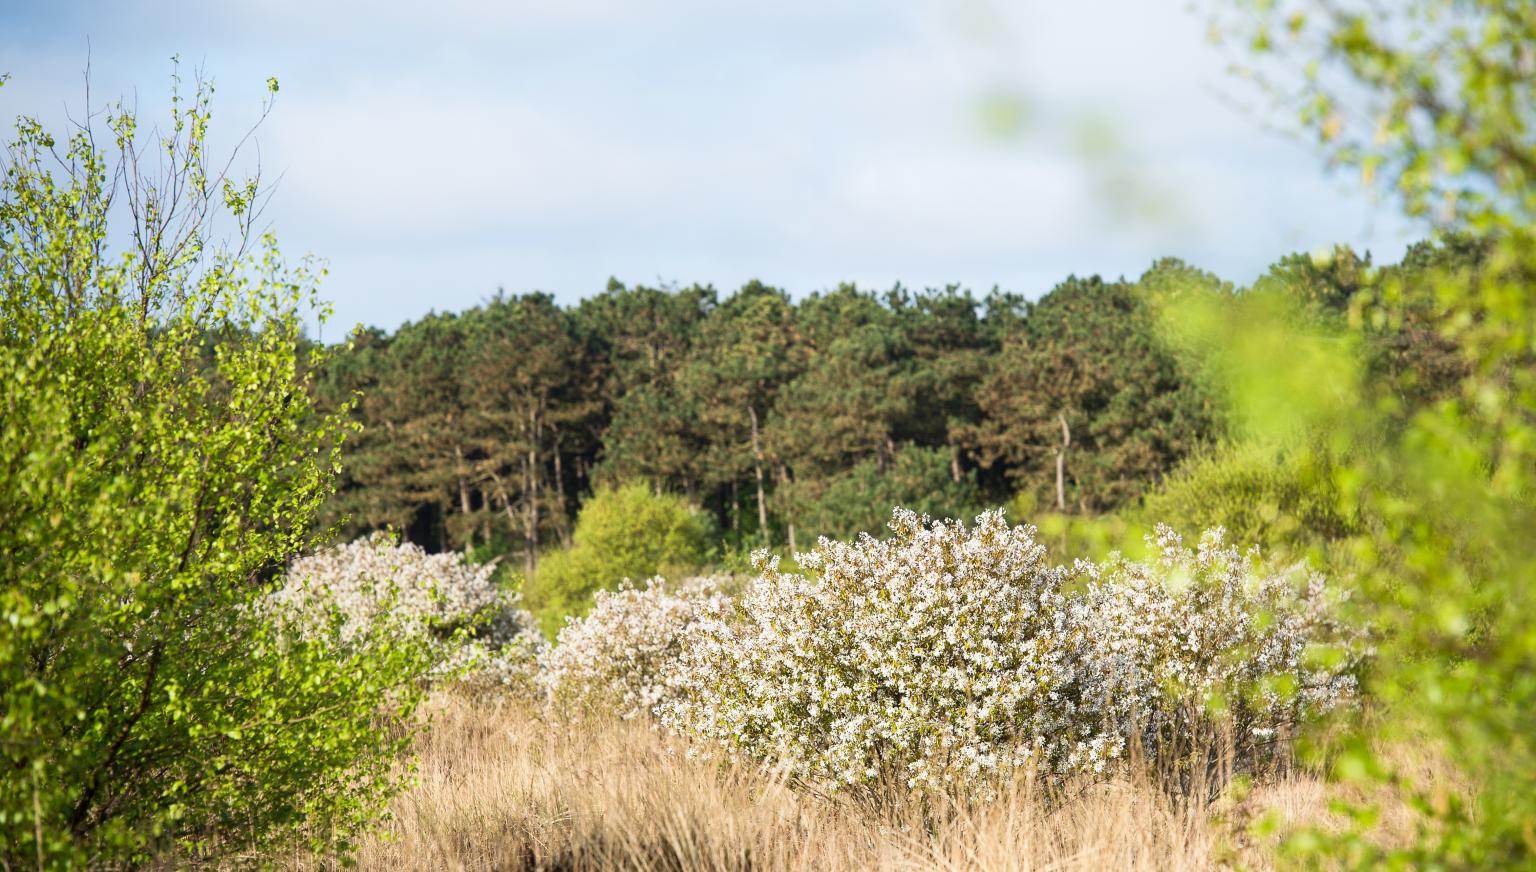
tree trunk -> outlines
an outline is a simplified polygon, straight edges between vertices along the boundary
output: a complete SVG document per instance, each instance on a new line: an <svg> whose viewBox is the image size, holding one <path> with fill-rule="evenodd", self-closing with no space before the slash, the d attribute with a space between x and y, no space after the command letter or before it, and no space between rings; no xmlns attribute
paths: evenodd
<svg viewBox="0 0 1536 872"><path fill-rule="evenodd" d="M488 472L492 479L497 495L501 501L503 512L508 517L510 534L516 535L519 524L516 516L512 509L510 497L500 476L493 471Z"/></svg>
<svg viewBox="0 0 1536 872"><path fill-rule="evenodd" d="M947 436L948 445L951 451L950 468L951 479L955 483L959 483L962 479L962 472L960 462L960 451L952 433Z"/></svg>
<svg viewBox="0 0 1536 872"><path fill-rule="evenodd" d="M789 550L793 553L797 551L795 522L792 504L786 506L785 510L787 535ZM777 469L777 481L781 487L786 489L790 479L787 467L781 462Z"/></svg>
<svg viewBox="0 0 1536 872"><path fill-rule="evenodd" d="M733 478L731 482L731 497L730 510L731 528L733 532L739 534L740 528L739 485L737 480Z"/></svg>
<svg viewBox="0 0 1536 872"><path fill-rule="evenodd" d="M758 415L753 407L749 405L748 409L751 422L751 435L754 465L759 526L760 535L764 536L766 541L768 532L765 492L764 487L763 459L760 447Z"/></svg>
<svg viewBox="0 0 1536 872"><path fill-rule="evenodd" d="M461 446L455 445L456 469L459 498L459 506L461 513L466 519L464 550L467 555L473 548L474 542L473 527L468 521L471 511L468 483L465 476L463 452Z"/></svg>
<svg viewBox="0 0 1536 872"><path fill-rule="evenodd" d="M539 450L541 438L540 400L530 404L529 415L529 448L527 457L528 483L526 506L526 534L528 545L530 574L536 570L540 543L540 512L542 473L539 460Z"/></svg>
<svg viewBox="0 0 1536 872"><path fill-rule="evenodd" d="M1062 430L1062 442L1056 453L1056 499L1058 511L1065 511L1064 464L1065 453L1070 445L1070 431L1064 415L1059 413L1058 417Z"/></svg>
<svg viewBox="0 0 1536 872"><path fill-rule="evenodd" d="M539 522L538 513L537 470L537 450L530 448L525 459L524 533L526 549L525 563L530 574L536 570L539 540L538 533Z"/></svg>
<svg viewBox="0 0 1536 872"><path fill-rule="evenodd" d="M561 446L558 437L553 454L554 470L554 480L556 489L558 514L557 521L557 534L563 547L568 547L570 543L569 516L563 480L563 471Z"/></svg>

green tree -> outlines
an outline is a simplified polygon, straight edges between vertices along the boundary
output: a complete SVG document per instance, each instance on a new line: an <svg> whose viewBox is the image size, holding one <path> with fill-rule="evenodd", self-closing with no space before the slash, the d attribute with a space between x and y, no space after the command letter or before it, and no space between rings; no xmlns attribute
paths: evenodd
<svg viewBox="0 0 1536 872"><path fill-rule="evenodd" d="M586 349L569 314L556 305L550 295L537 293L512 297L500 296L464 315L469 338L460 374L472 413L465 429L473 433L477 459L470 465L488 498L482 504L499 506L524 553L525 572L535 571L545 528L551 526L561 542L569 539L567 523L572 500L568 492L568 454L583 438L587 418L597 412L592 386L587 382ZM467 491L463 503L466 516L473 512Z"/></svg>
<svg viewBox="0 0 1536 872"><path fill-rule="evenodd" d="M710 477L706 484L735 490L745 480L755 498L755 530L760 537L769 537L769 496L774 468L762 435L778 392L799 373L804 364L806 347L798 332L792 305L783 291L752 281L721 304L702 325L692 355L676 377L680 399L698 412L697 429L708 448L703 458ZM740 526L736 500L731 503L732 527Z"/></svg>
<svg viewBox="0 0 1536 872"><path fill-rule="evenodd" d="M1325 256L1302 254L1287 255L1268 268L1267 272L1255 281L1252 290L1262 293L1268 292L1284 294L1298 304L1302 310L1320 318L1337 317L1346 313L1353 298L1374 279L1369 253L1362 257L1346 246L1337 246Z"/></svg>
<svg viewBox="0 0 1536 872"><path fill-rule="evenodd" d="M1405 418L1455 394L1472 370L1446 319L1447 313L1437 298L1436 286L1448 276L1458 276L1457 283L1471 286L1481 281L1491 249L1489 242L1463 234L1449 234L1437 240L1424 241L1411 246L1400 263L1387 268L1352 301L1356 319L1370 344L1370 377L1379 401L1395 407L1394 417Z"/></svg>
<svg viewBox="0 0 1536 872"><path fill-rule="evenodd" d="M966 472L958 482L953 479L951 467L952 455L947 447L924 447L908 444L900 447L883 464L867 458L824 482L817 498L801 509L799 516L806 530L813 535L845 540L852 539L860 533L882 536L886 534L892 508L898 506L937 519L967 520L982 510L983 502L972 472Z"/></svg>
<svg viewBox="0 0 1536 872"><path fill-rule="evenodd" d="M695 571L704 564L711 530L707 518L676 495L654 495L644 483L634 483L611 489L598 489L580 510L571 546L549 554L525 585L525 602L539 619L545 633L553 637L568 616L583 616L591 605L593 593L602 589L615 589L625 578L638 582L658 574L674 575Z"/></svg>
<svg viewBox="0 0 1536 872"><path fill-rule="evenodd" d="M699 330L718 304L713 288L694 286L678 290L632 287L611 280L605 293L583 300L573 315L594 342L603 373L600 396L607 409L606 426L602 433L600 478L612 482L646 480L662 490L679 490L692 497L701 495L706 474L702 458L707 447L700 436L696 398L679 389L677 378L692 351Z"/></svg>
<svg viewBox="0 0 1536 872"><path fill-rule="evenodd" d="M385 372L390 336L378 328L358 329L347 343L331 349L316 374L315 391L317 404L334 408L348 407L359 427L344 447L345 465L337 478L335 492L322 509L319 526L324 529L336 529L338 534L351 539L374 529L406 529L416 509L405 488L403 471L394 467L408 463L409 455L391 438L387 428L368 426L371 421L381 418L375 409L385 395Z"/></svg>
<svg viewBox="0 0 1536 872"><path fill-rule="evenodd" d="M603 440L600 476L609 481L649 481L659 491L679 491L693 496L700 492L702 481L714 474L706 468L705 458L708 447L699 431L697 398L679 395L679 391L668 383L654 386L645 385L627 393L615 403L615 409Z"/></svg>
<svg viewBox="0 0 1536 872"><path fill-rule="evenodd" d="M448 550L465 542L465 524L452 525L449 520L454 510L461 507L466 485L465 451L468 447L470 411L462 377L464 359L470 347L464 318L453 313L433 313L399 330L388 345L379 384L363 397L365 431L371 438L357 454L366 457L368 448L376 449L377 464L372 470L360 463L356 474L383 473L373 484L391 494L396 510L382 519L397 524L414 539L435 550Z"/></svg>
<svg viewBox="0 0 1536 872"><path fill-rule="evenodd" d="M642 286L629 287L611 278L605 292L582 300L573 313L584 332L595 339L598 354L603 362L603 396L616 401L637 388L665 383L687 356L699 327L717 305L717 295L713 288L697 285L675 290Z"/></svg>
<svg viewBox="0 0 1536 872"><path fill-rule="evenodd" d="M470 345L462 316L450 313L433 313L403 325L391 337L375 329L361 330L323 364L317 394L323 402L352 402L352 418L359 426L357 436L348 442L336 494L328 501L322 516L329 522L342 522L341 531L354 536L378 530L398 530L416 543L436 551L472 546L474 521L465 510L471 484L465 453L472 450L471 413L463 383L463 369Z"/></svg>
<svg viewBox="0 0 1536 872"><path fill-rule="evenodd" d="M1031 491L1060 508L1102 512L1139 497L1141 491L1212 434L1213 418L1208 400L1155 333L1150 310L1132 285L1069 277L1031 310L1023 329L1006 343L976 394L983 420L967 432L982 464L1004 463L1020 489Z"/></svg>
<svg viewBox="0 0 1536 872"><path fill-rule="evenodd" d="M980 421L980 410L976 407L975 394L1001 344L999 331L988 331L986 321L979 315L977 300L954 285L912 296L899 287L888 295L913 357L902 391L911 396L906 415L895 427L896 440L927 446L943 445L948 451L951 482L960 483L972 476L964 467L963 434Z"/></svg>
<svg viewBox="0 0 1536 872"><path fill-rule="evenodd" d="M798 547L795 533L800 513L822 493L832 477L867 458L882 470L897 452L893 436L900 421L909 416L913 400L905 375L910 354L894 313L873 296L848 284L831 293L813 295L797 306L796 317L806 350L802 371L780 389L764 429L763 442L773 464L778 485L774 501L786 523L791 551Z"/></svg>
<svg viewBox="0 0 1536 872"><path fill-rule="evenodd" d="M394 756L406 745L427 653L403 642L351 648L330 637L302 640L263 616L264 579L311 544L312 519L330 488L342 421L312 404L309 380L317 359L301 357L301 323L311 299L312 270L284 261L270 238L252 233L260 184L218 174L206 150L210 87L199 81L192 94L174 89L169 133L141 140L135 115L119 106L106 113L109 130L76 129L60 142L33 119L20 119L0 184L0 456L0 794L0 865L10 868L126 868L156 857L236 858L307 838L315 848L340 852L400 784Z"/></svg>

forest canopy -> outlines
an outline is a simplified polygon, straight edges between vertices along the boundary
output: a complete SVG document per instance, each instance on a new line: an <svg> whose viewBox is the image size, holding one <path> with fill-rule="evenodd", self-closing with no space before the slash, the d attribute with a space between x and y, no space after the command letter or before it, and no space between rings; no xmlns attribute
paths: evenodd
<svg viewBox="0 0 1536 872"><path fill-rule="evenodd" d="M390 332L367 328L330 358L317 383L325 401L339 404L361 391L354 413L363 432L347 446L340 488L325 513L350 535L388 528L429 549L516 556L532 574L542 551L571 544L576 513L593 488L635 483L684 498L710 518L722 555L760 547L804 550L820 535L882 534L889 506L906 505L938 517L965 517L986 506L1008 504L1079 517L1128 512L1185 460L1239 435L1209 361L1159 328L1157 312L1188 296L1285 298L1323 328L1348 328L1351 301L1364 291L1480 260L1482 248L1456 237L1415 245L1398 264L1378 267L1351 249L1284 256L1246 290L1176 259L1160 259L1135 281L1071 276L1035 300L994 289L983 296L959 287L874 291L848 284L799 298L755 280L727 295L709 286L649 287L611 281L603 292L566 307L543 293L497 295L465 313L434 313ZM1398 322L1359 331L1380 388L1411 409L1442 394L1463 374L1456 356L1428 321L1427 299Z"/></svg>

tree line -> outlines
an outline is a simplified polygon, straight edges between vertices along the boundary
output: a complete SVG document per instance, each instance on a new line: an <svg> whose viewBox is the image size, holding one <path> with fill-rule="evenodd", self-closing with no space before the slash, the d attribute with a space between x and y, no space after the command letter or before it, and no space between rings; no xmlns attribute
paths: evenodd
<svg viewBox="0 0 1536 872"><path fill-rule="evenodd" d="M1198 448L1224 438L1223 404L1205 384L1200 361L1168 343L1154 313L1168 298L1193 292L1236 295L1233 285L1175 259L1163 259L1134 281L1070 277L1034 301L995 289L981 296L956 286L876 292L850 285L798 299L756 280L725 296L708 286L648 287L611 282L602 293L562 307L548 293L499 294L462 313L434 313L391 332L365 328L332 357L317 382L327 403L358 397L353 413L362 430L347 446L340 485L325 514L346 536L388 527L431 549L522 555L525 572L534 570L541 550L569 544L576 508L595 486L644 480L654 491L681 494L712 516L723 547L805 547L817 536L879 530L892 504L950 516L1019 498L1044 510L1094 515L1124 509ZM1402 263L1383 271L1343 247L1325 258L1293 254L1272 266L1253 289L1280 287L1328 318L1347 319L1350 300L1367 284L1477 254L1456 241L1415 246ZM1413 374L1391 382L1406 393L1449 381L1450 351L1434 349L1433 330L1410 319L1371 333L1379 366Z"/></svg>

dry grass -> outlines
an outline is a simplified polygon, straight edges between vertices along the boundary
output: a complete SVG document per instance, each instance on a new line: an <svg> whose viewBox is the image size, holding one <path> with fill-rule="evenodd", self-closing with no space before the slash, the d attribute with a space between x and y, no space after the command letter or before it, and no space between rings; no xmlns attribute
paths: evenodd
<svg viewBox="0 0 1536 872"><path fill-rule="evenodd" d="M420 739L420 784L396 800L387 829L363 843L357 858L362 869L585 870L1078 870L1184 870L1268 866L1264 846L1253 843L1239 824L1272 807L1290 821L1321 819L1327 795L1319 780L1293 775L1262 786L1236 807L1221 798L1213 805L1176 801L1149 785L1117 780L1050 797L1024 783L995 802L933 810L926 817L910 806L873 814L840 802L807 796L756 772L687 760L645 725L596 718L582 723L552 722L515 707L443 695L432 704L433 725Z"/></svg>

